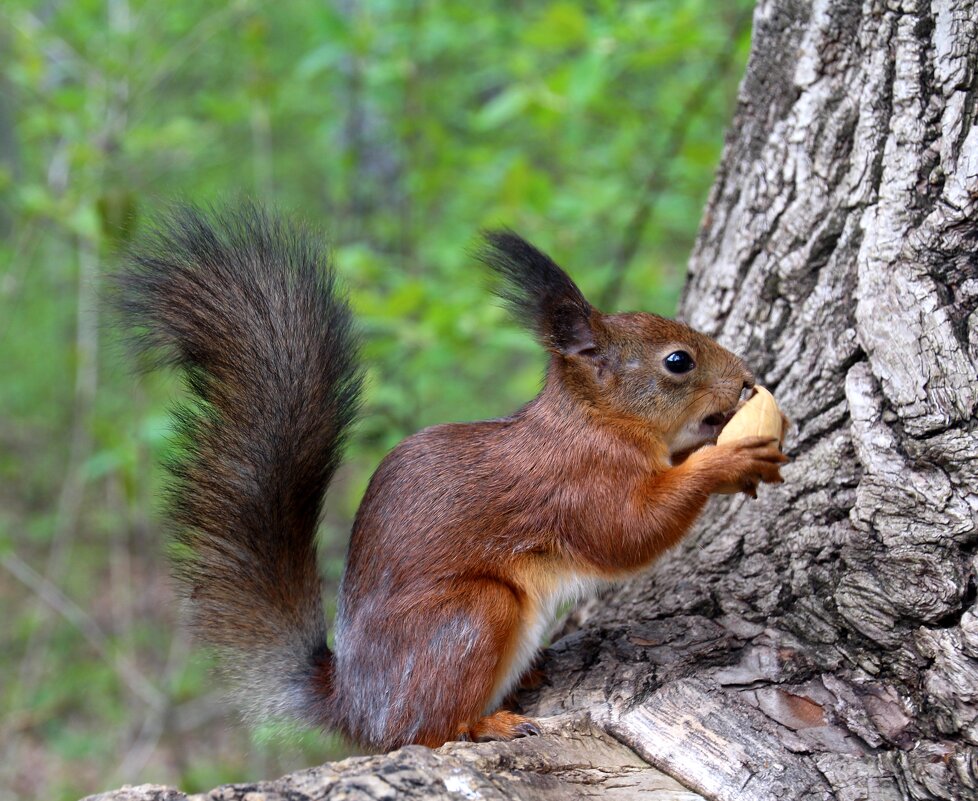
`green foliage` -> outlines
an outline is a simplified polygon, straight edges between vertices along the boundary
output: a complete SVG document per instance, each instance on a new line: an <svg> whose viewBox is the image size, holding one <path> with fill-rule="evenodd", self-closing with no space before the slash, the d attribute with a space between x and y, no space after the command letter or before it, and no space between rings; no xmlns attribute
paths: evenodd
<svg viewBox="0 0 978 801"><path fill-rule="evenodd" d="M229 724L204 661L180 637L162 553L158 497L164 479L159 464L173 446L165 407L181 390L171 376L132 380L97 297L115 252L174 197L204 202L254 195L327 231L365 333L368 387L365 413L326 507L322 560L328 583L338 582L348 527L372 469L393 444L424 425L507 414L537 392L544 362L534 343L505 317L470 255L480 228L509 225L551 253L597 299L620 271L625 277L615 307L672 312L746 54L750 3L685 0L634 2L435 3L358 0L338 4L233 0L228 4L6 0L0 14L0 495L0 601L8 611L0 628L0 784L28 797L71 798L128 781L162 781L199 791L221 781L253 779L344 753L334 738L303 734L278 743ZM620 258L628 226L645 205L649 208L633 257Z"/></svg>

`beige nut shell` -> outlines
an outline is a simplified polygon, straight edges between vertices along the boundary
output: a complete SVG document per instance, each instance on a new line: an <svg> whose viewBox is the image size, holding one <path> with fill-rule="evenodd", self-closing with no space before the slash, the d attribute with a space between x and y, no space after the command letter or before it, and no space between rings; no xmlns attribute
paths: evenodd
<svg viewBox="0 0 978 801"><path fill-rule="evenodd" d="M755 394L742 406L720 432L716 444L721 445L752 437L763 437L781 441L783 432L783 419L779 408L772 394L763 387L757 386Z"/></svg>

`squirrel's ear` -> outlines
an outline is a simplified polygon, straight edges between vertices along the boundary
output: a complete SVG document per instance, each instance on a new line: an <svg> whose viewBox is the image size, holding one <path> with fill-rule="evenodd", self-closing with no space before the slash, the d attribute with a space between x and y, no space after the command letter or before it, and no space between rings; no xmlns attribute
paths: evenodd
<svg viewBox="0 0 978 801"><path fill-rule="evenodd" d="M506 303L518 321L532 330L548 350L567 355L583 355L596 350L592 319L597 313L567 274L545 254L511 231L503 230L484 233L484 245L478 252L478 258L504 280L504 285L496 292Z"/></svg>
<svg viewBox="0 0 978 801"><path fill-rule="evenodd" d="M552 311L549 323L550 335L549 339L553 348L562 354L568 356L586 356L595 354L598 348L592 324L592 314L584 315L579 307L575 305L560 304Z"/></svg>

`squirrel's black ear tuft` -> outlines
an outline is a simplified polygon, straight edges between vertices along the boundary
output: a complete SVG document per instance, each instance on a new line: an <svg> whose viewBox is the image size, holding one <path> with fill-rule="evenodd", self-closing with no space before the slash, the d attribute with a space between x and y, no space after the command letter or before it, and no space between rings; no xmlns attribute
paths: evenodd
<svg viewBox="0 0 978 801"><path fill-rule="evenodd" d="M566 355L588 354L596 350L593 322L596 312L567 274L545 254L516 234L507 230L484 232L484 245L476 254L482 262L503 279L504 285L496 292L505 302L518 321L534 332L544 346L553 351Z"/></svg>

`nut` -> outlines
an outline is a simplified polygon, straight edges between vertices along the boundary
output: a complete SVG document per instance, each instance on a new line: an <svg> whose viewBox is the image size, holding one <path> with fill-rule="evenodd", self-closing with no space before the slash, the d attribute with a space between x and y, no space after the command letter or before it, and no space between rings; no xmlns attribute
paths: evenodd
<svg viewBox="0 0 978 801"><path fill-rule="evenodd" d="M764 437L781 442L783 435L783 416L772 394L763 387L757 386L755 393L736 413L720 432L717 441L718 445L729 443L752 437Z"/></svg>

